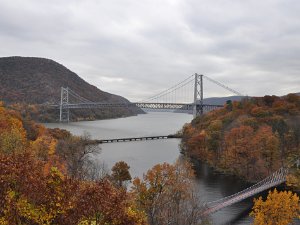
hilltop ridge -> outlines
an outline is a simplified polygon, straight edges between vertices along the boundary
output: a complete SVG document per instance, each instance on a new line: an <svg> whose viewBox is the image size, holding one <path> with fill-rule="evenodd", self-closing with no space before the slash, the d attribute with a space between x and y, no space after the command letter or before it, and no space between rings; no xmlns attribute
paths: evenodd
<svg viewBox="0 0 300 225"><path fill-rule="evenodd" d="M60 91L61 87L68 87L81 96L91 101L109 103L126 103L130 101L120 96L105 92L90 84L73 72L64 66L50 59L33 57L26 57L14 56L0 58L0 99L9 105L13 105L17 104L19 108L23 108L22 112L26 111L26 105L35 105L48 103L53 104L59 103L60 99ZM123 107L125 108L114 109L110 110L106 109L80 110L72 110L71 118L74 120L111 118L129 116L142 112L137 108L130 109ZM48 114L45 118L35 115L34 119L42 121L56 121L58 113L50 109L46 109Z"/></svg>

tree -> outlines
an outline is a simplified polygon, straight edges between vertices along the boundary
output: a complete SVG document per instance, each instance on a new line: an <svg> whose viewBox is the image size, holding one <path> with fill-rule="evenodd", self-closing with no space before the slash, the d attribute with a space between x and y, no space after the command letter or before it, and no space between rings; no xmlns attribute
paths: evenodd
<svg viewBox="0 0 300 225"><path fill-rule="evenodd" d="M254 199L254 205L252 211L249 215L254 217L254 225L286 225L291 223L294 218L299 218L300 214L299 198L297 194L293 194L291 191L287 191L279 192L275 189L272 193L270 190L266 200L267 201L263 201L262 197L257 198L259 199Z"/></svg>
<svg viewBox="0 0 300 225"><path fill-rule="evenodd" d="M23 127L22 121L20 117L16 112L8 110L3 107L1 101L0 104L0 152L4 153L8 153L19 152L25 149L27 144L26 137L26 132L24 128Z"/></svg>
<svg viewBox="0 0 300 225"><path fill-rule="evenodd" d="M121 162L117 162L112 168L112 172L111 177L113 181L116 185L118 187L126 187L126 182L130 181L132 179L130 174L129 171L130 166L125 162L123 161L119 161Z"/></svg>
<svg viewBox="0 0 300 225"><path fill-rule="evenodd" d="M10 224L50 224L57 219L69 209L74 198L75 190L73 185L70 179L64 177L57 168L52 167L48 174L44 174L43 169L45 163L39 160L28 152L27 153L6 155L0 154L0 218Z"/></svg>
<svg viewBox="0 0 300 225"><path fill-rule="evenodd" d="M253 143L254 130L250 126L242 126L235 128L231 129L225 136L225 151L222 157L222 161L225 167L230 169L234 173L244 177L249 178L249 176L254 174L250 174L250 169L253 165L257 159L258 155Z"/></svg>
<svg viewBox="0 0 300 225"><path fill-rule="evenodd" d="M99 149L97 145L89 145L91 142L87 135L80 137L74 137L68 132L55 129L49 130L43 126L29 122L25 125L18 113L3 108L0 101L0 224L6 225L11 224L49 224L78 224L82 225L86 224L103 225L111 224L116 225L146 225L146 216L144 212L136 207L136 203L126 189L115 187L109 179L99 179L99 170L96 164L90 167L92 160L91 154L96 153ZM128 179L122 173L118 173L120 180ZM128 170L127 163L121 172ZM69 174L65 171L68 166Z"/></svg>
<svg viewBox="0 0 300 225"><path fill-rule="evenodd" d="M2 133L0 133L0 152L6 153L10 153L19 152L24 150L26 146L26 142L24 137L24 133L20 130L16 128L13 128L9 130Z"/></svg>
<svg viewBox="0 0 300 225"><path fill-rule="evenodd" d="M201 223L201 210L199 198L193 188L193 184L192 180L193 176L193 171L188 162L182 162L178 161L173 165L165 163L156 165L151 169L143 176L143 180L136 178L133 182L132 192L136 197L137 206L142 210L145 211L148 217L148 223L151 225L164 225L166 224L179 225L183 224L188 225L193 225Z"/></svg>
<svg viewBox="0 0 300 225"><path fill-rule="evenodd" d="M225 106L228 111L232 111L233 107L232 101L231 100L227 100L226 103L226 105Z"/></svg>
<svg viewBox="0 0 300 225"><path fill-rule="evenodd" d="M211 159L213 159L216 161L218 161L220 156L221 145L222 141L222 129L223 125L221 120L213 120L207 129L207 140L206 144L207 148L210 152L216 153L217 157L211 157Z"/></svg>
<svg viewBox="0 0 300 225"><path fill-rule="evenodd" d="M300 160L299 153L295 154L292 154L288 157L287 162L288 169L289 173L287 177L285 178L287 179L286 184L291 187L295 190L300 190Z"/></svg>
<svg viewBox="0 0 300 225"><path fill-rule="evenodd" d="M90 165L94 163L91 156L92 154L96 154L100 152L100 146L90 143L90 135L86 133L84 135L79 137L75 136L72 136L62 140L59 140L57 144L56 151L59 156L66 161L68 171L71 177L76 178L85 179L89 179L88 175L90 170Z"/></svg>
<svg viewBox="0 0 300 225"><path fill-rule="evenodd" d="M272 132L272 128L269 126L264 125L266 126L261 126L256 133L253 141L254 141L256 147L255 147L260 153L265 163L265 167L267 168L269 174L280 167L279 161L280 157L280 144L279 137L275 134Z"/></svg>
<svg viewBox="0 0 300 225"><path fill-rule="evenodd" d="M96 182L74 179L64 175L55 167L51 167L50 171L47 175L42 171L45 163L33 155L26 152L21 154L0 154L0 224L82 224L87 224L104 225L108 224L121 225L145 225L146 218L144 212L136 207L134 201L125 189L116 188L108 179Z"/></svg>
<svg viewBox="0 0 300 225"><path fill-rule="evenodd" d="M193 157L196 157L201 160L208 160L213 157L210 157L210 154L211 155L206 146L206 141L207 133L203 130L200 132L196 132L186 143L186 145L188 149L188 154Z"/></svg>

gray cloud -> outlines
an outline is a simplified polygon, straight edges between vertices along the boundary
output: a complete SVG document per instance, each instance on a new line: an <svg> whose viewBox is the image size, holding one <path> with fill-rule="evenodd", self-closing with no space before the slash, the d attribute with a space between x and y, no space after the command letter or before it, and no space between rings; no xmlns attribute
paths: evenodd
<svg viewBox="0 0 300 225"><path fill-rule="evenodd" d="M300 56L300 2L296 0L268 0L264 1L254 0L245 1L233 0L113 0L109 1L89 0L82 1L76 0L25 0L0 0L0 56L9 56L14 55L46 57L60 62L100 89L124 96L135 101L160 91L196 72L207 75L243 93L254 95L274 94L281 95L291 92L300 92L299 60ZM206 90L206 96L231 94L208 83Z"/></svg>

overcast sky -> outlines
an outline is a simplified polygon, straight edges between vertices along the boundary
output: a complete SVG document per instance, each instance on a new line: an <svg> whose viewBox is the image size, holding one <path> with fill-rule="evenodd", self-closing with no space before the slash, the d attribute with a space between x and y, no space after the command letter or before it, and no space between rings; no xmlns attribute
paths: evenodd
<svg viewBox="0 0 300 225"><path fill-rule="evenodd" d="M105 0L0 0L0 56L34 56L52 59L64 65L92 84L103 90L123 96L134 101L153 95L197 72L213 78L242 93L257 96L268 94L283 95L290 92L300 92L300 0ZM205 96L231 95L228 92L205 82Z"/></svg>

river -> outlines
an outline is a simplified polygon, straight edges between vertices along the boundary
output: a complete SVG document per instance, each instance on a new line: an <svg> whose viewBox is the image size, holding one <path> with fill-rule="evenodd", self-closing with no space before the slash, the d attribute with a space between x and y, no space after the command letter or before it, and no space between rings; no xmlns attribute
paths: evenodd
<svg viewBox="0 0 300 225"><path fill-rule="evenodd" d="M73 122L67 124L51 123L45 125L50 128L60 128L68 130L75 135L81 135L86 131L95 139L99 139L146 136L163 135L173 134L182 128L184 124L191 121L192 117L191 115L179 113L151 112L151 113L125 118L93 121ZM100 145L102 150L97 159L100 162L104 162L109 169L118 161L123 160L129 164L132 177L140 176L155 164L165 162L173 163L180 155L178 146L180 141L179 139L167 139L163 140L155 140L119 143L109 143ZM195 180L200 196L203 201L213 201L232 194L244 189L249 185L233 176L228 176L217 173L205 164L199 163L196 172L197 176ZM211 216L212 222L217 225L230 224L240 225L243 224L251 224L251 220L248 215L252 206L252 198L228 207L216 213Z"/></svg>

